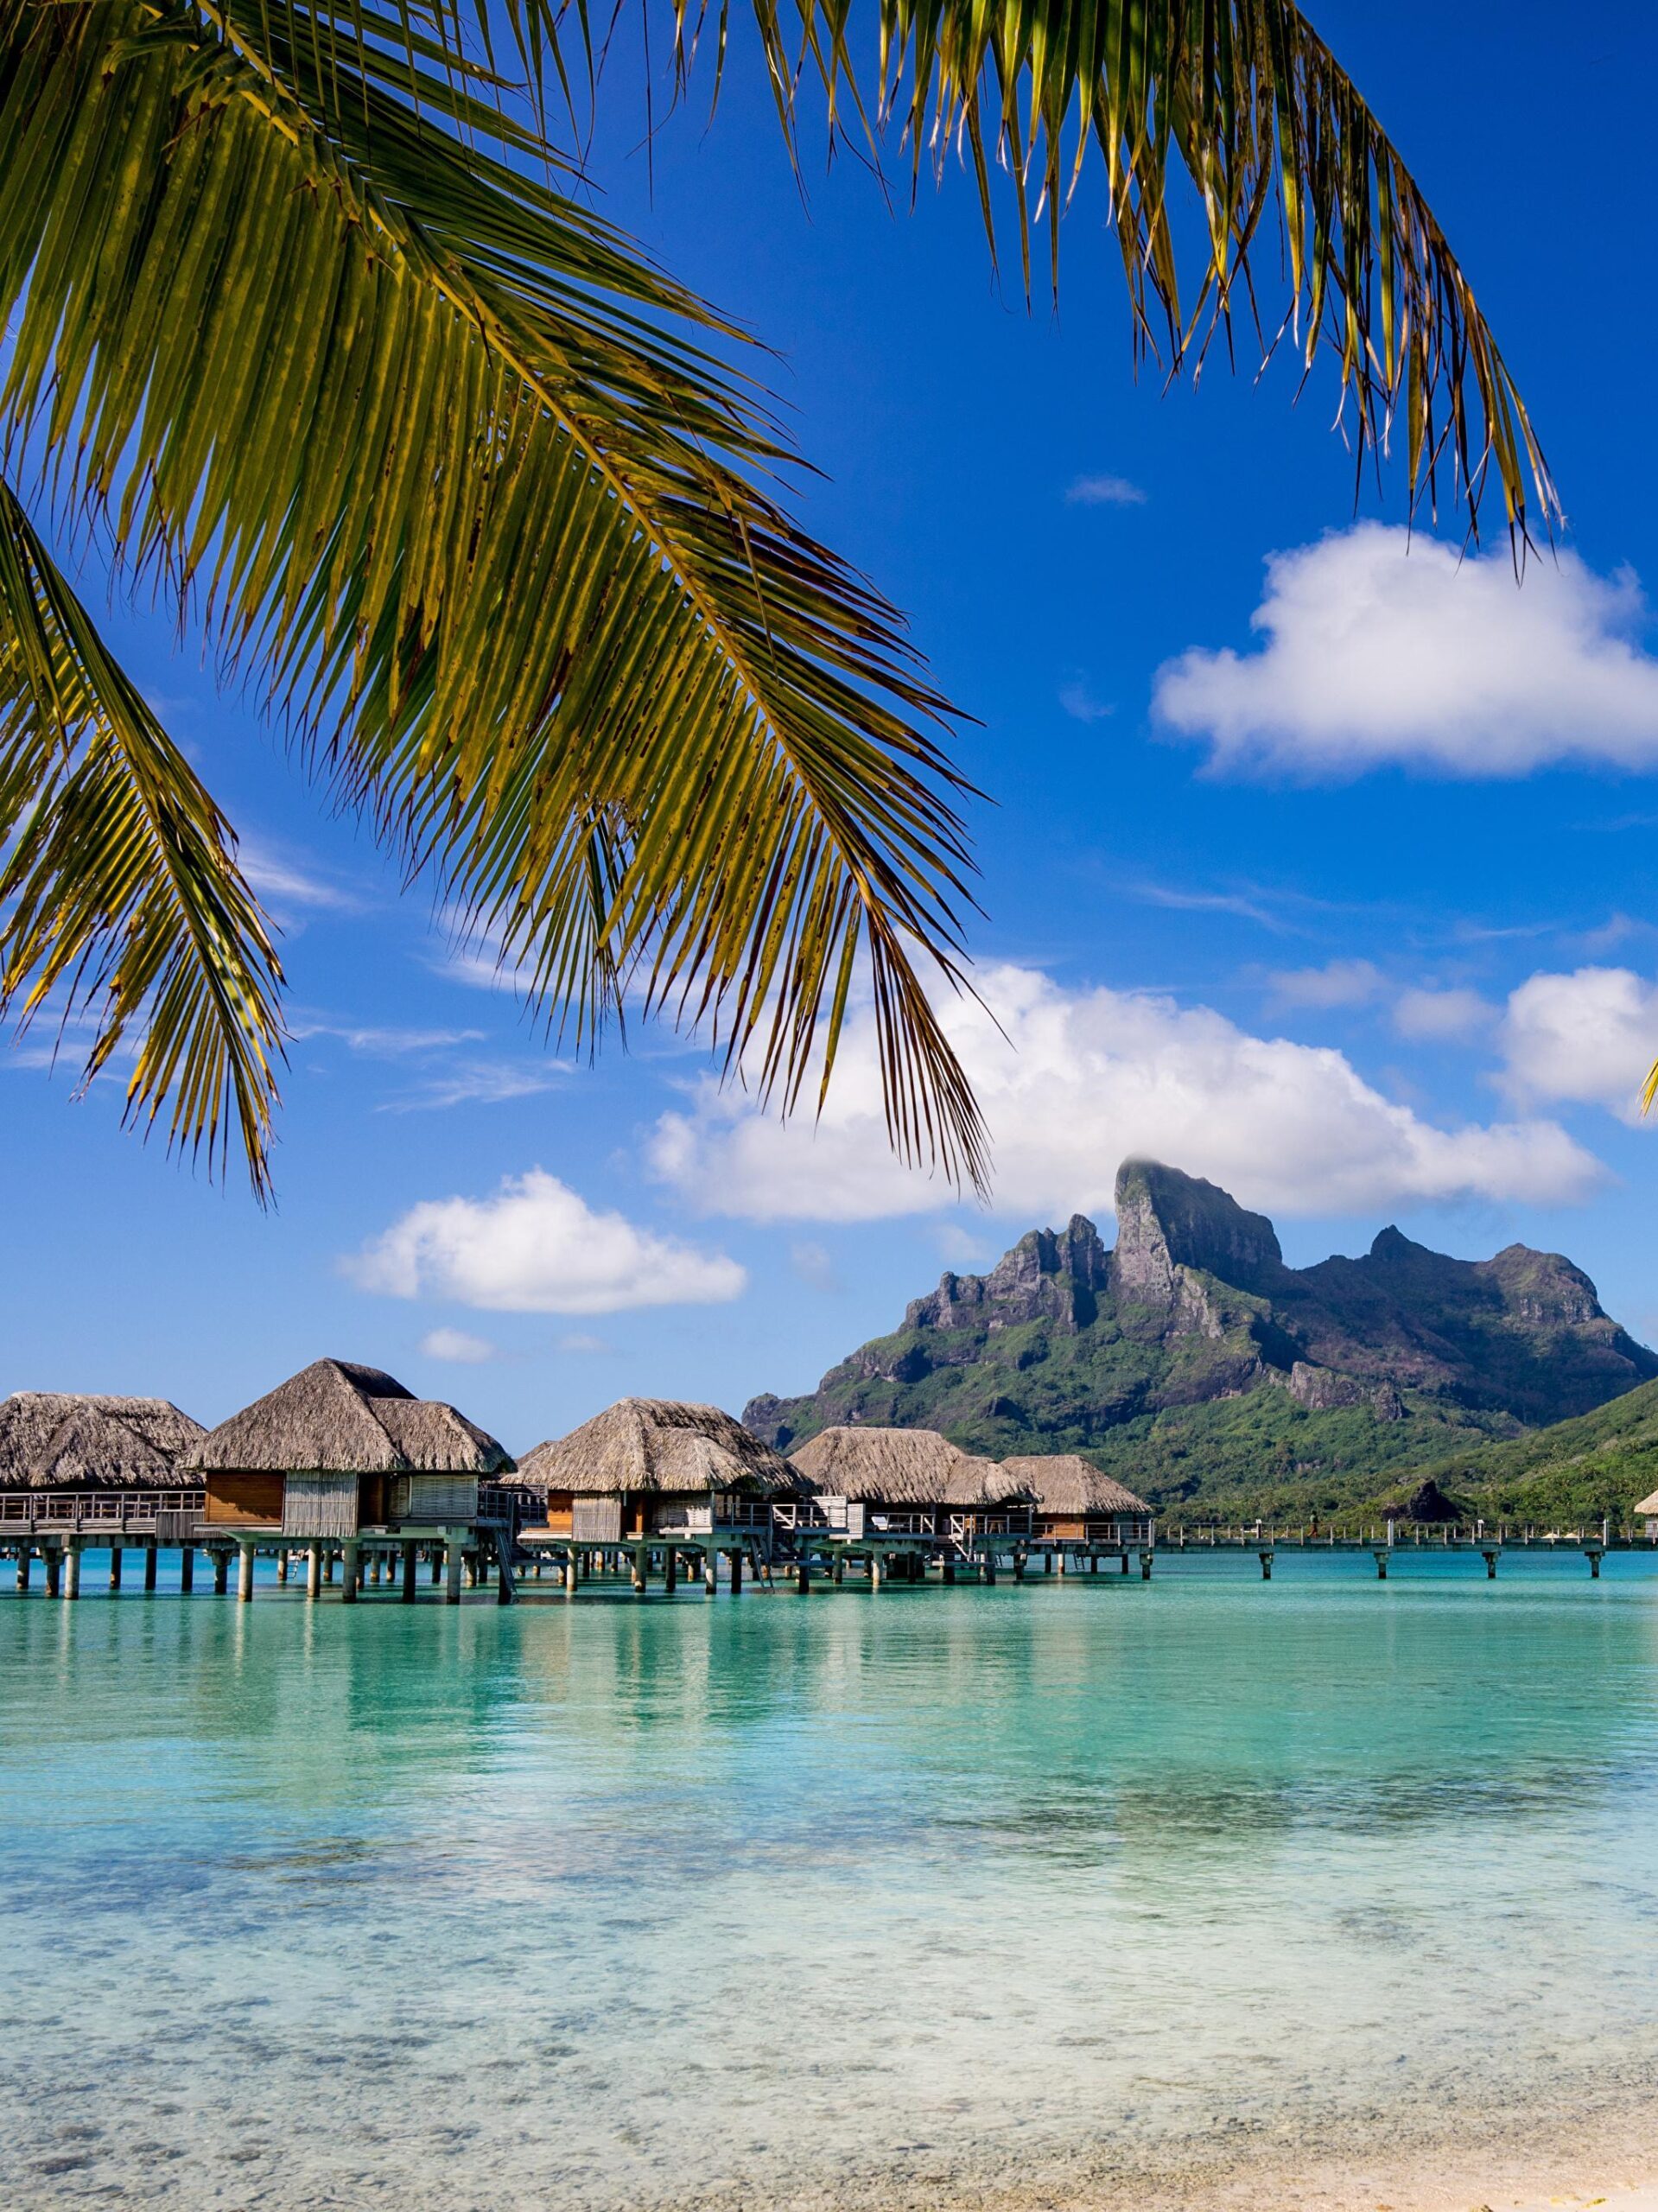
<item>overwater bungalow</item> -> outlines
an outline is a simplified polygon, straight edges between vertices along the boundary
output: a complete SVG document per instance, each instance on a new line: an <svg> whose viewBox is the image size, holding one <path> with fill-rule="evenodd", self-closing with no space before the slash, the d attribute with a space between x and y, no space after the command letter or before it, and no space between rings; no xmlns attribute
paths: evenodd
<svg viewBox="0 0 1658 2212"><path fill-rule="evenodd" d="M1643 1521L1645 1538L1648 1541L1658 1541L1658 1491L1634 1504L1631 1510L1633 1516Z"/></svg>
<svg viewBox="0 0 1658 2212"><path fill-rule="evenodd" d="M993 1561L1001 1549L1021 1554L1032 1535L1032 1501L1025 1479L995 1461L967 1454L937 1431L842 1425L822 1431L791 1454L791 1464L807 1485L808 1499L795 1515L801 1531L855 1556L867 1557L878 1575L883 1557L922 1567L929 1557Z"/></svg>
<svg viewBox="0 0 1658 2212"><path fill-rule="evenodd" d="M659 1556L670 1589L681 1554L696 1553L711 1588L718 1557L728 1559L734 1582L740 1587L743 1563L768 1564L772 1556L772 1499L795 1494L799 1484L789 1463L731 1416L713 1406L630 1398L615 1403L564 1437L543 1442L523 1457L518 1476L541 1500L542 1518L524 1527L523 1541L563 1554L568 1587L575 1588L579 1559L592 1553L626 1551L631 1555L635 1588L644 1592L653 1554Z"/></svg>
<svg viewBox="0 0 1658 2212"><path fill-rule="evenodd" d="M1033 1498L1034 1541L1045 1547L1078 1549L1146 1548L1154 1541L1155 1510L1147 1501L1077 1454L1017 1455L1001 1463L1007 1474L1026 1484Z"/></svg>
<svg viewBox="0 0 1658 2212"><path fill-rule="evenodd" d="M199 1525L203 1497L180 1465L206 1433L201 1425L166 1400L118 1395L38 1391L16 1393L0 1402L0 1543L16 1553L18 1588L26 1589L36 1549L45 1556L48 1589L56 1592L65 1558L71 1558L71 1594L78 1588L79 1552L83 1541L111 1548L111 1580L119 1586L122 1548L130 1542L146 1548L145 1586L155 1585L155 1545L181 1541Z"/></svg>
<svg viewBox="0 0 1658 2212"><path fill-rule="evenodd" d="M307 1546L311 1555L311 1592L314 1595L319 1564L337 1548L345 1554L345 1597L353 1597L363 1544L396 1543L401 1548L406 1596L412 1596L416 1553L420 1545L445 1547L449 1596L458 1600L464 1559L474 1566L492 1548L505 1570L503 1596L511 1595L510 1536L499 1533L511 1511L495 1481L514 1464L500 1443L444 1402L422 1401L382 1370L323 1357L206 1433L187 1459L205 1490L204 1530L235 1542L243 1552L243 1595L251 1594L251 1557L256 1549Z"/></svg>

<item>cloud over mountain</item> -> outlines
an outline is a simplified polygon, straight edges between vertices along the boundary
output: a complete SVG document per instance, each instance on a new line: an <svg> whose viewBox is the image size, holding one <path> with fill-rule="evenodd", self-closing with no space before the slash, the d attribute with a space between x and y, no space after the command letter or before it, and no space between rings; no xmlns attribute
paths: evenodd
<svg viewBox="0 0 1658 2212"><path fill-rule="evenodd" d="M1174 1154L1255 1205L1289 1215L1354 1211L1474 1196L1548 1204L1585 1197L1601 1175L1598 1162L1553 1121L1532 1119L1442 1128L1376 1091L1339 1051L1251 1034L1210 1008L1102 988L1069 989L1033 969L1003 963L977 976L987 1006L961 1002L945 1010L946 1025L979 1095L992 1134L996 1210L1032 1217L1109 1208L1116 1163L1128 1154ZM652 1169L699 1211L756 1220L861 1220L934 1211L952 1202L948 1187L894 1162L885 1135L872 1020L865 1011L850 1018L822 1120L781 1124L709 1081L657 1123L650 1147Z"/></svg>

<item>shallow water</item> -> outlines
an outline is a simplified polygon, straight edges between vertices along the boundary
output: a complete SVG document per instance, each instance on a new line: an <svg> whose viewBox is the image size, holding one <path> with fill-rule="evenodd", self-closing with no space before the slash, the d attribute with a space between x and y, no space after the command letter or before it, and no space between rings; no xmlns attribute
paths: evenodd
<svg viewBox="0 0 1658 2212"><path fill-rule="evenodd" d="M371 1592L354 1611L263 1588L251 1608L203 1594L104 1597L92 1556L79 1606L0 1596L0 2108L7 2113L6 2201L27 2206L96 2196L173 2205L633 2206L889 2198L943 2204L1038 2183L1064 2201L1223 2174L1231 2160L1365 2155L1581 2110L1637 2111L1658 2050L1658 1572L1650 1560L1509 1560L1492 1585L1476 1560L1401 1560L1383 1586L1367 1560L1280 1558L1269 1586L1249 1559L1167 1560L1154 1580L680 1598L403 1608Z"/></svg>

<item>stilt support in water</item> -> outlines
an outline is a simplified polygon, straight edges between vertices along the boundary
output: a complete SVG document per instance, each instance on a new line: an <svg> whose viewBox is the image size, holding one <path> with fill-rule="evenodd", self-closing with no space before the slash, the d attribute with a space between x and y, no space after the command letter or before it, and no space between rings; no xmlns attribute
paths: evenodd
<svg viewBox="0 0 1658 2212"><path fill-rule="evenodd" d="M1270 1580L1272 1577L1274 1560L1274 1553L1269 1549L1262 1548L1258 1554L1261 1563L1262 1580Z"/></svg>
<svg viewBox="0 0 1658 2212"><path fill-rule="evenodd" d="M187 1543L181 1548L180 1575L180 1586L181 1595L193 1593L195 1558L195 1546Z"/></svg>
<svg viewBox="0 0 1658 2212"><path fill-rule="evenodd" d="M307 1554L307 1601L315 1602L319 1599L322 1584L322 1546L316 1541L308 1546Z"/></svg>

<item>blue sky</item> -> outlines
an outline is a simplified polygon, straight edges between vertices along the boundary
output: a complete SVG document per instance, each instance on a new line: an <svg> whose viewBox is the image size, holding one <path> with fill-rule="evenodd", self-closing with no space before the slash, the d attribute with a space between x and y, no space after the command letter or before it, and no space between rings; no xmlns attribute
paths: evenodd
<svg viewBox="0 0 1658 2212"><path fill-rule="evenodd" d="M1645 426L1628 416L1646 378L1652 313L1625 270L1645 267L1640 96L1658 51L1644 11L1341 5L1314 16L1399 139L1460 252L1533 406L1571 518L1561 564L1536 563L1516 595L1504 556L1461 568L1424 536L1407 560L1397 475L1354 501L1329 381L1208 372L1197 391L1133 377L1117 252L1086 193L1067 225L1061 315L995 289L966 178L893 215L854 162L794 189L764 93L739 59L710 130L699 107L668 124L648 180L630 114L600 144L608 210L772 344L800 447L824 473L804 499L810 524L905 607L942 686L969 712L956 757L995 803L974 811L984 911L972 947L1017 1053L968 1033L999 1147L998 1195L987 1213L890 1171L881 1159L854 1051L824 1131L782 1136L715 1095L696 1045L649 1032L593 1069L561 1060L502 990L449 959L426 897L408 895L354 825L329 817L244 699L223 696L167 622L115 610L111 633L236 821L284 938L294 1036L270 1213L122 1135L111 1086L76 1104L28 1047L0 1061L9 1162L0 1385L153 1391L214 1421L324 1351L377 1362L527 1446L628 1390L740 1403L758 1389L800 1389L951 1266L989 1262L1023 1229L1082 1208L1102 1219L1121 1153L1156 1149L1274 1212L1293 1260L1363 1248L1383 1222L1471 1257L1518 1238L1570 1252L1637 1332L1658 1335L1658 1292L1649 1285L1658 1134L1630 1117L1643 1059L1658 1049L1658 954L1647 893L1658 817L1658 647L1640 592L1658 579Z"/></svg>

